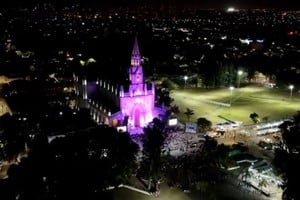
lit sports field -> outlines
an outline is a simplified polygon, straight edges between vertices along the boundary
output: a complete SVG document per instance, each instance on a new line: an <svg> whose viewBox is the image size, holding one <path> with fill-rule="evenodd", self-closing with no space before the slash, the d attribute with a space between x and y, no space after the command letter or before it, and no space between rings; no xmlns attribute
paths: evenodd
<svg viewBox="0 0 300 200"><path fill-rule="evenodd" d="M232 92L228 89L219 89L215 90L203 89L181 89L172 91L171 96L174 100L174 103L180 108L179 120L184 123L187 119L184 113L187 108L192 109L195 114L191 116L191 121L196 121L197 118L202 117L206 118L214 123L224 122L225 120L217 116L221 116L230 120L237 121L241 121L245 124L253 123L249 117L251 113L255 112L259 115L261 120L266 117L270 120L279 119L292 116L298 110L300 110L300 94L298 94L296 89L294 89L292 99L290 97L290 90L288 89L284 90L275 88L267 88L263 87L249 86L250 87L239 88L235 88ZM227 107L207 102L209 101L221 102L228 104L232 101L232 107Z"/></svg>

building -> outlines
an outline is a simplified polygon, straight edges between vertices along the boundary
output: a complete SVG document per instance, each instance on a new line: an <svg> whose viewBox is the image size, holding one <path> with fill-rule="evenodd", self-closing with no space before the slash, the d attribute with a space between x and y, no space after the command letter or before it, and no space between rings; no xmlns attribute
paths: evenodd
<svg viewBox="0 0 300 200"><path fill-rule="evenodd" d="M108 80L101 79L97 78L95 81L90 80L86 77L80 80L78 76L74 75L75 87L75 92L79 98L78 99L77 104L80 108L84 107L89 109L92 117L97 123L106 124L116 127L125 127L131 134L142 133L144 127L156 117L161 119L165 114L165 108L155 106L155 87L154 83L145 83L143 69L141 62L141 55L139 49L137 38L135 37L131 58L131 64L128 70L129 81L129 85L119 85Z"/></svg>

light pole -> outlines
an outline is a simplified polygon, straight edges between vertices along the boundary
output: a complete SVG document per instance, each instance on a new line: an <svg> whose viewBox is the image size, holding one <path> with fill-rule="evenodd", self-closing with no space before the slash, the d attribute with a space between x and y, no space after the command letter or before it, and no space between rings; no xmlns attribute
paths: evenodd
<svg viewBox="0 0 300 200"><path fill-rule="evenodd" d="M186 88L187 84L188 76L184 76L185 85L184 88Z"/></svg>
<svg viewBox="0 0 300 200"><path fill-rule="evenodd" d="M240 88L240 85L241 77L243 73L242 69L241 71L240 69L237 73L238 77L238 83L237 87Z"/></svg>
<svg viewBox="0 0 300 200"><path fill-rule="evenodd" d="M230 106L231 108L232 100L232 95L234 88L235 87L231 86L229 88L231 94L230 95Z"/></svg>
<svg viewBox="0 0 300 200"><path fill-rule="evenodd" d="M293 92L294 86L292 85L289 86L290 92L290 99L292 99Z"/></svg>

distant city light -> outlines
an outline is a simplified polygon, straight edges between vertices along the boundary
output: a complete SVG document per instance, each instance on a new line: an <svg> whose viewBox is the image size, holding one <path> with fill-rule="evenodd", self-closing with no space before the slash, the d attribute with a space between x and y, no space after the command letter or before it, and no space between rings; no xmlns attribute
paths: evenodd
<svg viewBox="0 0 300 200"><path fill-rule="evenodd" d="M238 11L233 7L228 7L227 10L227 12L233 12Z"/></svg>
<svg viewBox="0 0 300 200"><path fill-rule="evenodd" d="M293 93L294 85L289 85L290 93L290 99L292 99Z"/></svg>
<svg viewBox="0 0 300 200"><path fill-rule="evenodd" d="M239 39L242 44L247 44L248 45L254 41L250 39Z"/></svg>
<svg viewBox="0 0 300 200"><path fill-rule="evenodd" d="M258 40L260 39L255 40L259 43L263 43L264 41L264 39Z"/></svg>

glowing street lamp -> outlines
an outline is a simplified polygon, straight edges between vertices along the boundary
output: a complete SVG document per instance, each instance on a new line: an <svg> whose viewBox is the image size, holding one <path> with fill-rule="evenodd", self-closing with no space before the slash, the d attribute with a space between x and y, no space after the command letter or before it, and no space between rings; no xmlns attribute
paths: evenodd
<svg viewBox="0 0 300 200"><path fill-rule="evenodd" d="M237 86L239 89L240 85L241 77L243 73L242 69L241 71L240 69L237 73L238 77L237 76L238 80L238 84Z"/></svg>
<svg viewBox="0 0 300 200"><path fill-rule="evenodd" d="M293 92L294 86L292 85L289 86L290 92L290 99L292 99Z"/></svg>
<svg viewBox="0 0 300 200"><path fill-rule="evenodd" d="M188 77L189 76L184 76L185 85L185 89L186 88Z"/></svg>
<svg viewBox="0 0 300 200"><path fill-rule="evenodd" d="M229 89L231 94L230 99L230 107L232 103L232 98L233 90L236 89L232 86L230 86Z"/></svg>

